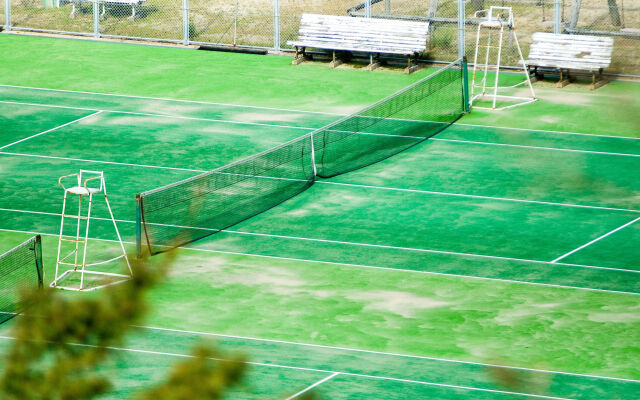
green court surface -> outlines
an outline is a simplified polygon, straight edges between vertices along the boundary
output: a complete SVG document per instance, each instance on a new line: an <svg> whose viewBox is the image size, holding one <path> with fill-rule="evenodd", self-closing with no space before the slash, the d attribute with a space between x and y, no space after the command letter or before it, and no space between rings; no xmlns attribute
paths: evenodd
<svg viewBox="0 0 640 400"><path fill-rule="evenodd" d="M531 399L635 399L640 391L640 137L638 116L640 84L613 82L591 93L578 83L561 90L539 83L537 103L501 113L474 111L429 140L382 162L329 179L321 179L305 192L257 216L183 248L168 280L152 292L153 313L122 347L115 349L105 369L117 386L107 398L122 398L160 380L170 364L186 355L197 340L214 340L224 351L241 351L250 362L249 374L229 398L284 399L308 389L327 399ZM0 68L0 253L37 233L42 234L46 282L53 280L62 200L57 178L83 169L104 171L111 204L128 249L134 250L136 212L134 195L225 165L302 136L426 76L428 69L409 77L395 71L333 70L320 63L292 66L290 57L238 55L132 45L0 35L0 52L8 51L8 59ZM98 258L118 250L106 207L97 202L91 227L93 256ZM61 73L57 63L63 50L67 60L85 63L89 72ZM0 328L0 353L11 344L11 321ZM29 61L35 48L51 55L35 68ZM512 386L500 384L503 374L516 374L522 382ZM135 61L137 68L123 76L118 60Z"/></svg>

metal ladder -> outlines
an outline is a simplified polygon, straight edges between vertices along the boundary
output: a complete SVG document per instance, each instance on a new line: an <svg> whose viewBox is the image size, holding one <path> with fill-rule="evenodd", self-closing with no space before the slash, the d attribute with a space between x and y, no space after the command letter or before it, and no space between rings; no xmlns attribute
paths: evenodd
<svg viewBox="0 0 640 400"><path fill-rule="evenodd" d="M505 7L491 6L486 18L478 24L473 68L470 103L471 107L497 110L501 110L531 103L537 100L532 85L525 61L513 25L513 12L511 7ZM512 33L524 76L524 80L512 86L499 86L499 79L505 26ZM501 95L498 89L513 88L527 83L530 91L530 97ZM474 101L486 98L492 100L492 107L487 107L472 106ZM496 72L492 92L487 92L487 77L489 72ZM490 54L492 49L497 51L496 65L489 65ZM497 107L497 99L513 101L517 103L501 107ZM480 39L483 28L488 29L488 35L486 44L481 44ZM492 45L492 33L495 30L499 30L498 45ZM485 50L484 57L484 63L479 64L478 60L481 49ZM482 70L482 78L476 84L476 75L478 70ZM481 88L481 93L474 95L476 88ZM487 10L477 11L476 16L480 13L485 13Z"/></svg>
<svg viewBox="0 0 640 400"><path fill-rule="evenodd" d="M64 189L64 194L57 255L55 278L49 287L61 289L79 291L89 291L124 282L132 278L132 270L111 208L108 200L103 171L97 171L79 170L81 172L60 177L57 183ZM86 264L90 221L94 194L104 193L104 198L122 251L121 255L104 261ZM130 274L123 274L89 270L86 268L110 263L124 258ZM85 287L85 274L102 276L113 279L109 282L95 286ZM65 218L76 219L76 226L75 239L63 235ZM78 195L78 215L67 214L66 208L68 195ZM80 272L80 281L79 286L60 285L61 281L72 274ZM75 244L75 248L67 255L61 258L62 242L71 242ZM76 176L76 185L69 187L64 187L63 180ZM88 196L87 216L82 216L82 198ZM80 235L81 221L87 221L83 239ZM67 267L72 267L60 274L60 266ZM80 249L82 244L82 259L79 263ZM73 255L73 262L67 261ZM99 186L94 185L98 180Z"/></svg>

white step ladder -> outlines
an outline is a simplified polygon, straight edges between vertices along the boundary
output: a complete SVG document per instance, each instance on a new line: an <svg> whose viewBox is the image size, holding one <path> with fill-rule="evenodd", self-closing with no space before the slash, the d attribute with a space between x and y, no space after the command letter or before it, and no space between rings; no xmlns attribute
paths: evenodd
<svg viewBox="0 0 640 400"><path fill-rule="evenodd" d="M487 16L479 23L477 31L472 80L470 106L475 108L482 109L503 110L537 101L526 64L514 29L513 12L511 7L505 7L491 6ZM512 35L518 54L524 79L520 82L510 86L499 86L499 81L504 33L506 27ZM527 83L531 96L524 97L499 94L500 89L514 88ZM491 107L474 106L473 102L479 100L489 100L493 103ZM488 72L495 72L493 87L488 89L487 80ZM489 65L491 50L497 50L496 65ZM496 29L499 33L497 44L492 44L492 35ZM496 107L498 99L510 102L507 106ZM483 31L487 33L486 43L481 44L480 38ZM483 76L476 83L476 74ZM476 16L481 13L486 13L486 10L476 12ZM480 55L481 49L485 50L484 57ZM478 62L479 57L484 58L484 62ZM473 95L477 88L481 93Z"/></svg>
<svg viewBox="0 0 640 400"><path fill-rule="evenodd" d="M132 270L108 200L103 172L97 171L80 170L80 173L66 175L59 178L58 183L64 190L64 194L56 265L55 278L49 287L67 290L80 291L89 291L124 282L132 278ZM89 231L93 198L94 194L104 193L104 197L122 251L121 255L104 261L88 264L86 263ZM105 272L90 270L86 268L114 262L122 258L125 260L129 274ZM66 208L68 195L78 195L78 215L66 214ZM76 219L75 238L63 235L65 218ZM61 258L62 242L70 242L74 244L74 249L65 256ZM82 215L82 199L88 196L88 205L86 217ZM73 177L77 178L74 180L75 186L65 187L62 181ZM83 238L81 238L81 222L86 220L86 226ZM63 284L62 280L71 282L71 284ZM95 278L97 283L90 280ZM66 269L61 274L61 269ZM79 261L81 251L83 253ZM76 276L79 275L79 283Z"/></svg>

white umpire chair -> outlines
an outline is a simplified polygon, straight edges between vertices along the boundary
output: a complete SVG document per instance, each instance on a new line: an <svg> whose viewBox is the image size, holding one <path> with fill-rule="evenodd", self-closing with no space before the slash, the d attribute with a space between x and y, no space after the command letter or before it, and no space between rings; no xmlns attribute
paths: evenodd
<svg viewBox="0 0 640 400"><path fill-rule="evenodd" d="M49 287L67 290L82 291L89 291L124 282L132 278L132 270L111 208L108 199L103 171L96 171L80 170L80 172L60 177L57 183L64 189L64 194L56 265L55 278ZM103 194L115 230L122 254L107 260L87 264L87 251L93 196ZM129 273L116 273L93 270L93 267L113 263L120 259L124 259ZM66 218L76 219L75 236L64 236L64 223ZM77 215L67 214L67 201L70 196L77 196L78 202L78 210ZM65 256L61 257L62 246L63 242L72 242L73 250ZM83 198L88 198L88 206L84 216L82 206ZM81 222L86 221L85 231L81 237Z"/></svg>
<svg viewBox="0 0 640 400"><path fill-rule="evenodd" d="M476 37L471 88L470 104L472 108L484 109L501 110L535 102L536 98L527 67L515 32L513 12L511 7L491 6L489 10L476 11L476 18L481 14L485 14L478 26ZM519 71L523 76L522 81L511 86L500 86L499 83L502 53L505 33L505 28L512 35L519 60ZM529 96L501 95L500 90L514 88L522 85L527 85ZM491 107L479 106L473 103L485 100L491 101ZM495 73L493 85L489 84L487 79L491 71ZM498 34L497 43L495 43L496 39L491 38L496 30ZM492 66L490 62L494 52L495 62ZM482 32L486 33L486 38L481 42ZM498 105L498 100L508 103Z"/></svg>

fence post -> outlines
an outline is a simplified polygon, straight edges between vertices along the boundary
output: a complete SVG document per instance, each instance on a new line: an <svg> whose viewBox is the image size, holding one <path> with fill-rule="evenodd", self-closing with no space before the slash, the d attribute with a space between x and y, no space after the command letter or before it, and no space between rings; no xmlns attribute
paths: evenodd
<svg viewBox="0 0 640 400"><path fill-rule="evenodd" d="M279 0L274 0L273 4L274 10L274 49L275 51L279 51L281 50L280 45L280 15Z"/></svg>
<svg viewBox="0 0 640 400"><path fill-rule="evenodd" d="M458 58L464 58L466 54L465 41L465 0L458 0Z"/></svg>
<svg viewBox="0 0 640 400"><path fill-rule="evenodd" d="M571 5L570 14L569 24L569 28L574 29L577 27L581 5L581 0L573 0Z"/></svg>
<svg viewBox="0 0 640 400"><path fill-rule="evenodd" d="M562 31L561 27L562 21L561 22L562 10L562 0L555 0L554 7L554 34L560 34Z"/></svg>
<svg viewBox="0 0 640 400"><path fill-rule="evenodd" d="M5 24L4 29L8 31L11 30L11 0L5 0Z"/></svg>
<svg viewBox="0 0 640 400"><path fill-rule="evenodd" d="M100 34L100 23L99 19L100 15L99 10L99 2L94 0L93 5L93 24L94 26L93 35L95 38L99 38Z"/></svg>
<svg viewBox="0 0 640 400"><path fill-rule="evenodd" d="M182 3L183 9L183 43L184 45L188 45L190 41L190 37L189 16L189 1L187 0L183 0L183 5Z"/></svg>

